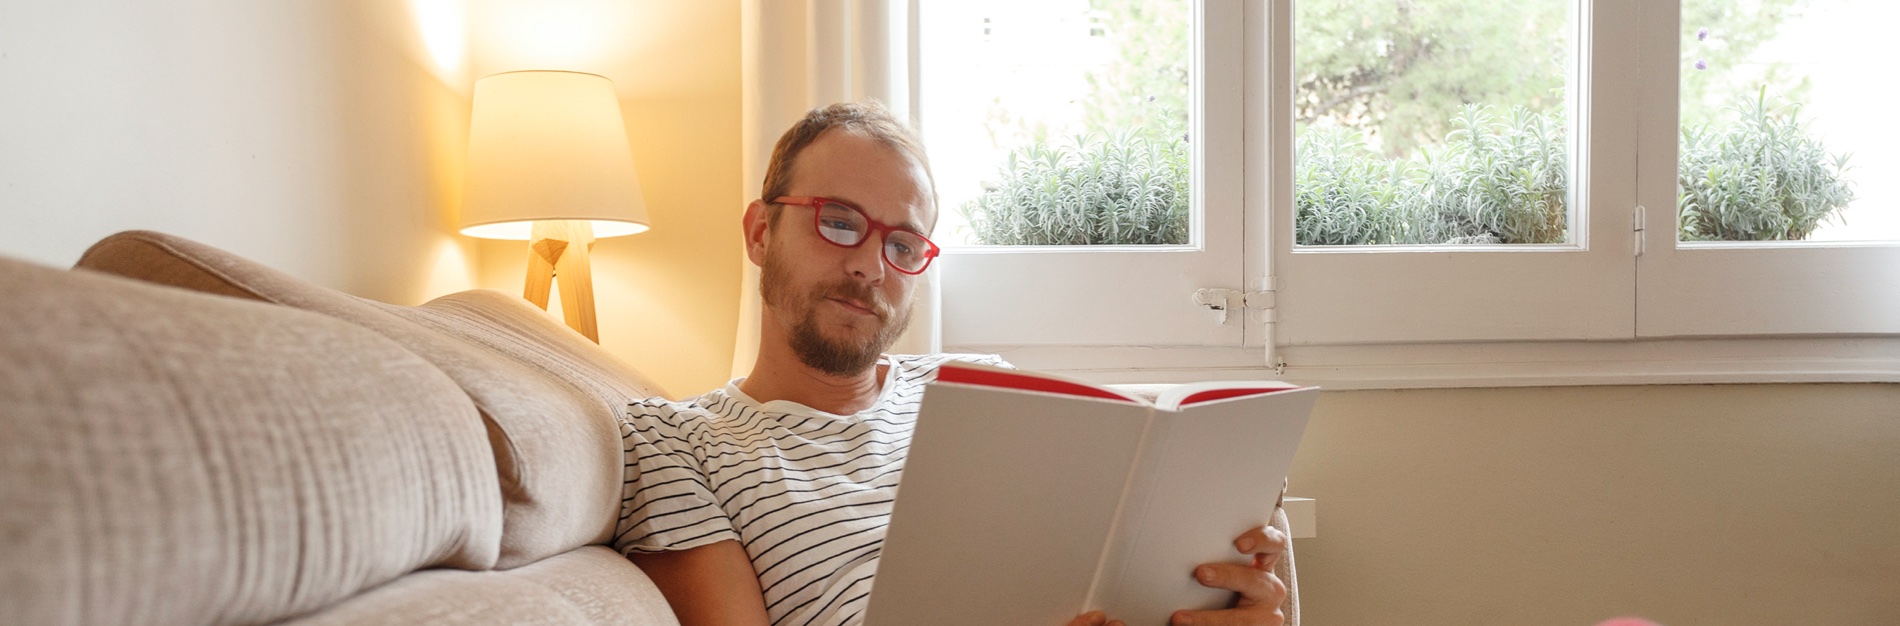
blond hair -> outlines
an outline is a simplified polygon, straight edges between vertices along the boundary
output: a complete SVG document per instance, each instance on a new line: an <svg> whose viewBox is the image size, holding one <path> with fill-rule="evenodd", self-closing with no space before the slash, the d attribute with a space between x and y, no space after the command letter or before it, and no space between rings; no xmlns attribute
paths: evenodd
<svg viewBox="0 0 1900 626"><path fill-rule="evenodd" d="M775 147L764 178L761 199L768 203L787 194L790 187L793 168L798 155L826 131L839 128L862 134L896 150L914 161L925 170L933 209L936 202L935 185L922 144L908 125L897 119L887 108L876 100L860 103L839 103L812 109L781 136ZM774 204L768 209L768 223L775 223L782 206Z"/></svg>

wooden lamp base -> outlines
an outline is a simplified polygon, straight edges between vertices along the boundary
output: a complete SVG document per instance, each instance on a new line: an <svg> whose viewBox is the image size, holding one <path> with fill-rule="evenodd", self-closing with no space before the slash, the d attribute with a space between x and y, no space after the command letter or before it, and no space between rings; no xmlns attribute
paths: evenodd
<svg viewBox="0 0 1900 626"><path fill-rule="evenodd" d="M545 310L548 306L551 286L558 275L565 321L567 325L599 344L591 280L590 250L595 240L589 221L538 221L533 224L524 298Z"/></svg>

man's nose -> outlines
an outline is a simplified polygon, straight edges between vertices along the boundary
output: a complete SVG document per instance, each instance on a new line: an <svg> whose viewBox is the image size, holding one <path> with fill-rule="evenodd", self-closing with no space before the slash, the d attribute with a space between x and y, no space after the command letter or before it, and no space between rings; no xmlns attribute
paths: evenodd
<svg viewBox="0 0 1900 626"><path fill-rule="evenodd" d="M874 232L866 234L866 240L856 247L849 250L847 269L852 275L873 281L881 280L885 267L882 255L884 240L883 233Z"/></svg>

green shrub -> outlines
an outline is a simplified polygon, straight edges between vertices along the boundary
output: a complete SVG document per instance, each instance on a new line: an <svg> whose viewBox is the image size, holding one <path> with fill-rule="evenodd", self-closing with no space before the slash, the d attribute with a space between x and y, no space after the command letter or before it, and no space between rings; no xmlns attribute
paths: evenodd
<svg viewBox="0 0 1900 626"><path fill-rule="evenodd" d="M1336 128L1307 130L1299 140L1296 159L1296 241L1303 245L1438 244L1449 243L1561 243L1567 238L1567 166L1563 127L1557 120L1516 107L1506 122L1496 122L1487 106L1467 105L1456 119L1443 147L1405 160L1389 160L1371 152L1359 132Z"/></svg>
<svg viewBox="0 0 1900 626"><path fill-rule="evenodd" d="M978 243L989 245L1058 245L1187 244L1190 203L1189 153L1185 135L1165 128L1160 139L1133 130L1108 137L1088 134L1065 145L1052 146L1039 142L1012 153L1000 173L1001 181L959 208L969 223Z"/></svg>
<svg viewBox="0 0 1900 626"><path fill-rule="evenodd" d="M1763 92L1752 102L1731 109L1740 114L1739 122L1715 132L1707 124L1683 129L1680 142L1678 216L1681 239L1709 241L1796 240L1806 238L1822 222L1838 215L1855 197L1845 178L1847 156L1829 156L1818 140L1806 133L1798 119L1798 106L1770 108Z"/></svg>
<svg viewBox="0 0 1900 626"><path fill-rule="evenodd" d="M1296 171L1296 240L1302 245L1354 245L1403 242L1415 237L1409 227L1421 223L1407 211L1417 205L1404 195L1408 190L1400 163L1375 156L1366 146L1362 133L1337 127L1311 129L1301 137L1297 150L1299 167Z"/></svg>
<svg viewBox="0 0 1900 626"><path fill-rule="evenodd" d="M1387 159L1369 150L1362 132L1338 127L1306 129L1297 140L1295 180L1295 241L1302 245L1461 244L1548 244L1568 241L1568 154L1562 122L1518 106L1501 122L1487 105L1466 105L1442 147L1402 160ZM1185 136L1164 130L1164 140L1132 131L1106 138L1091 134L1059 148L1038 143L1013 154L1001 172L1003 181L961 208L980 243L994 245L1184 244L1188 241L1189 155ZM1764 92L1750 105L1735 108L1741 121L1716 131L1705 125L1681 130L1679 220L1683 240L1773 240L1806 238L1823 221L1834 218L1853 198L1845 156L1831 156L1801 127L1795 107L1768 108Z"/></svg>

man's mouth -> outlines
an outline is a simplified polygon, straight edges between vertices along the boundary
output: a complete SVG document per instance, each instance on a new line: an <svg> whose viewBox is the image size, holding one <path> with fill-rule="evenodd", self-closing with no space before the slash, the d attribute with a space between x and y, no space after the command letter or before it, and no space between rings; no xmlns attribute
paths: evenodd
<svg viewBox="0 0 1900 626"><path fill-rule="evenodd" d="M876 317L880 317L875 310L864 303L853 299L845 298L833 297L828 299L839 304L847 309L857 313Z"/></svg>

